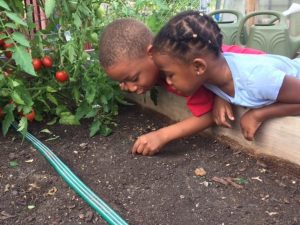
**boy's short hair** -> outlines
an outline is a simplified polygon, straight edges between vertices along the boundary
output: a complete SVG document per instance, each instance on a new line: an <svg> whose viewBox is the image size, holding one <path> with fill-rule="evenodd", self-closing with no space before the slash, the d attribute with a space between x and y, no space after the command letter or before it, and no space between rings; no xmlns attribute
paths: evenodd
<svg viewBox="0 0 300 225"><path fill-rule="evenodd" d="M101 64L105 69L119 62L120 60L125 59L127 60L140 58L146 56L147 47L152 43L153 39L153 33L149 30L145 24L137 20L130 18L124 18L122 19L118 19L114 21L105 27L101 35L99 43L99 59Z"/></svg>

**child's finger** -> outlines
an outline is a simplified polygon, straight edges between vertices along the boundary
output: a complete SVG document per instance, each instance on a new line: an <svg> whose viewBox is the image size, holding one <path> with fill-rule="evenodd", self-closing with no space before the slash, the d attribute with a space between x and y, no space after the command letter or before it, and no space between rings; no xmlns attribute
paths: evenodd
<svg viewBox="0 0 300 225"><path fill-rule="evenodd" d="M142 154L145 148L145 144L143 143L141 143L138 147L136 151L137 154Z"/></svg>
<svg viewBox="0 0 300 225"><path fill-rule="evenodd" d="M231 121L235 120L233 113L231 109L227 109L226 112L227 116Z"/></svg>
<svg viewBox="0 0 300 225"><path fill-rule="evenodd" d="M227 117L226 119L227 114L224 112L223 114L222 112L220 119L221 121L220 122L222 126L229 128L231 128L231 124L227 121Z"/></svg>
<svg viewBox="0 0 300 225"><path fill-rule="evenodd" d="M132 154L137 154L137 150L140 144L140 140L138 139L137 139L132 148Z"/></svg>

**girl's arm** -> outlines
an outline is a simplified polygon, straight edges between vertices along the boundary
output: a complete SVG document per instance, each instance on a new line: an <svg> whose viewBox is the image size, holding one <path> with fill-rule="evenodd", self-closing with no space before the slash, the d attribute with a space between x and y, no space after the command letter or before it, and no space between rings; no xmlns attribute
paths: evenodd
<svg viewBox="0 0 300 225"><path fill-rule="evenodd" d="M149 155L153 155L157 153L163 146L171 141L188 136L192 135L204 130L214 124L211 111L199 117L192 116L184 120L174 124L146 134L139 137L135 143L132 149L132 153L136 154Z"/></svg>
<svg viewBox="0 0 300 225"><path fill-rule="evenodd" d="M254 136L257 130L261 125L262 123L268 119L279 117L289 116L300 115L300 104L275 103L274 104L264 107L257 109L252 109L246 112L241 118L240 123L243 135L246 139L251 141L254 140Z"/></svg>
<svg viewBox="0 0 300 225"><path fill-rule="evenodd" d="M277 101L283 103L291 103L300 104L300 79L298 78L286 75L284 78L283 82L278 95L277 97Z"/></svg>

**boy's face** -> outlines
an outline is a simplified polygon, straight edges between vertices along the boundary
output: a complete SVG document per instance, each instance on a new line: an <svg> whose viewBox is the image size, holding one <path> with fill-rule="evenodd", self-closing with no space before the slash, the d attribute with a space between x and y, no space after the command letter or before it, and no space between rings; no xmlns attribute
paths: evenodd
<svg viewBox="0 0 300 225"><path fill-rule="evenodd" d="M105 68L105 72L113 79L120 82L120 87L124 90L138 94L142 94L149 90L157 83L159 77L159 72L157 67L154 63L152 59L148 54L144 57L139 59L129 60L124 59L124 60L106 69Z"/></svg>
<svg viewBox="0 0 300 225"><path fill-rule="evenodd" d="M178 92L184 95L189 96L193 94L202 85L201 76L197 75L197 72L193 64L189 64L175 58L171 58L170 56L157 53L153 55L153 60L157 66L160 71L165 75L165 79L167 83L171 86Z"/></svg>

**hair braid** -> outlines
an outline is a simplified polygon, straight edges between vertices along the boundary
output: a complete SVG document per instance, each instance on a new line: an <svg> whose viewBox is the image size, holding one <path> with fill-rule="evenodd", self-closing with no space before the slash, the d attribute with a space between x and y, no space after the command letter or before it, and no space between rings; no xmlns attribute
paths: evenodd
<svg viewBox="0 0 300 225"><path fill-rule="evenodd" d="M173 55L184 60L188 61L190 57L196 54L200 54L204 51L209 50L213 52L217 57L221 51L222 39L222 35L220 29L217 24L211 17L202 14L197 11L190 10L180 13L171 19L160 31L155 38L153 43L153 47L154 51L165 52L171 53Z"/></svg>

